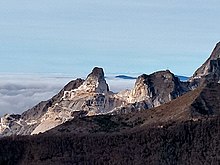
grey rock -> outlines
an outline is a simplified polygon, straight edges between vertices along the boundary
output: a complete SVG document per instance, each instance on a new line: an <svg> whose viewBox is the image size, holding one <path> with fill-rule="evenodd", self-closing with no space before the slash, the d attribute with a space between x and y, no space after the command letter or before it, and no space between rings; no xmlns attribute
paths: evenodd
<svg viewBox="0 0 220 165"><path fill-rule="evenodd" d="M210 82L218 82L220 79L220 42L218 43L217 43L209 58L208 58L202 66L198 68L190 79L189 78L190 85L189 87L193 89L194 89L198 87L209 83Z"/></svg>

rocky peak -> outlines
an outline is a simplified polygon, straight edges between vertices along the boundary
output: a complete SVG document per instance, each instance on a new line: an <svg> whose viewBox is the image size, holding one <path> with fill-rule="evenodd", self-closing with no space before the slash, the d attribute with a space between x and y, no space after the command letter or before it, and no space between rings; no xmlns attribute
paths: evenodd
<svg viewBox="0 0 220 165"><path fill-rule="evenodd" d="M87 77L85 81L79 88L79 90L83 90L87 92L104 93L105 93L109 92L109 88L107 83L106 82L104 75L104 72L102 68L95 67L92 71Z"/></svg>
<svg viewBox="0 0 220 165"><path fill-rule="evenodd" d="M99 79L104 79L104 73L103 68L100 68L97 67L93 68L92 72L89 74L87 78L92 77L97 77Z"/></svg>
<svg viewBox="0 0 220 165"><path fill-rule="evenodd" d="M140 76L139 76L136 81L135 84L134 88L131 91L129 98L129 102L137 102L142 101L146 99L149 99L150 94L149 93L147 84L146 80L147 80L149 76L145 74L144 74Z"/></svg>
<svg viewBox="0 0 220 165"><path fill-rule="evenodd" d="M220 42L218 42L215 47L210 57L211 60L215 59L220 58Z"/></svg>
<svg viewBox="0 0 220 165"><path fill-rule="evenodd" d="M130 94L129 98L130 98L129 102L134 102L147 101L149 105L152 105L150 107L158 106L171 100L181 95L187 91L183 86L177 77L176 77L168 70L164 71L160 71L149 75L144 74L138 77L134 87Z"/></svg>
<svg viewBox="0 0 220 165"><path fill-rule="evenodd" d="M220 42L218 42L212 52L210 56L201 67L197 69L193 75L189 80L190 82L196 86L198 86L202 84L202 83L208 79L212 79L213 80L218 81L220 77L220 67L219 63L220 59Z"/></svg>

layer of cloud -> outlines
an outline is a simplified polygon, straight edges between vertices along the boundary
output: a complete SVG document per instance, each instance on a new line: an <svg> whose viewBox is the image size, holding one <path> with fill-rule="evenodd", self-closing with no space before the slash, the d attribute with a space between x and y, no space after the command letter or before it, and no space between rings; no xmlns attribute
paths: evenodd
<svg viewBox="0 0 220 165"><path fill-rule="evenodd" d="M71 80L76 78L68 77L48 77L44 76L22 75L0 75L0 116L1 116L7 113L21 113L27 110L37 104L41 101L47 100L59 92L64 86L66 84ZM130 89L134 84L134 80L126 80L120 79L108 78L107 81L109 83L110 89L115 92L126 89Z"/></svg>
<svg viewBox="0 0 220 165"><path fill-rule="evenodd" d="M54 95L68 82L70 78L57 78L55 77L51 78L47 77L16 75L11 75L9 76L1 76L0 89L0 115L2 115L8 113L20 113L32 107L41 101L46 100L50 98Z"/></svg>
<svg viewBox="0 0 220 165"><path fill-rule="evenodd" d="M107 82L109 85L110 90L114 92L118 92L123 90L130 89L133 87L136 80L134 79L129 79L129 80L117 78L107 78Z"/></svg>

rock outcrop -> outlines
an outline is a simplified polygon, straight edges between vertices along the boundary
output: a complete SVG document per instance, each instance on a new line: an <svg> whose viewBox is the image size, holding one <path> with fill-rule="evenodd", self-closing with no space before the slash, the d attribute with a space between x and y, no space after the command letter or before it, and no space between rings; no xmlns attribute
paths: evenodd
<svg viewBox="0 0 220 165"><path fill-rule="evenodd" d="M116 96L122 100L127 104L123 106L112 112L113 114L118 113L126 113L134 111L147 109L155 107L157 107L174 99L180 96L189 91L189 89L183 84L185 83L180 82L179 78L176 77L168 70L164 71L159 71L149 75L144 74L138 77L136 81L135 85L133 89L129 91L123 92L118 93Z"/></svg>
<svg viewBox="0 0 220 165"><path fill-rule="evenodd" d="M168 70L164 71L162 71L156 72L150 75L148 75L144 74L138 77L137 81L136 81L134 89L132 89L129 95L129 102L133 103L136 102L144 101L148 102L149 107L156 107L160 105L170 101L180 96L188 91L188 89L184 87L177 77L176 77Z"/></svg>
<svg viewBox="0 0 220 165"><path fill-rule="evenodd" d="M220 79L220 42L218 43L217 43L215 47L210 56L201 67L197 69L191 78L189 79L190 85L191 88L194 89L201 85L206 84L210 82L218 82Z"/></svg>
<svg viewBox="0 0 220 165"><path fill-rule="evenodd" d="M122 101L115 98L113 93L109 91L109 88L104 77L104 72L102 68L97 68L96 66L88 76L85 81L81 79L74 80L69 83L56 95L52 99L40 103L31 109L23 113L20 117L15 119L11 117L9 119L8 115L2 117L2 121L5 121L0 123L0 134L4 135L21 134L35 134L46 131L71 119L75 117L82 116L88 116L102 114L114 109L122 104Z"/></svg>
<svg viewBox="0 0 220 165"><path fill-rule="evenodd" d="M113 93L109 91L109 88L104 77L104 72L102 68L95 67L85 80L82 85L77 88L69 90L65 90L61 99L54 105L48 108L48 112L43 115L40 123L34 130L31 134L36 134L40 132L43 132L63 123L75 117L82 116L89 116L103 114L107 113L112 110L116 107L121 105L120 100L115 99Z"/></svg>

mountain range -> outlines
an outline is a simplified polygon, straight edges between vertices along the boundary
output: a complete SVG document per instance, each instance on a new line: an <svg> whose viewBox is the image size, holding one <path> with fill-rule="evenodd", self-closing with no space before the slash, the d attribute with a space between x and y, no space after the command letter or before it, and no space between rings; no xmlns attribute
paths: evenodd
<svg viewBox="0 0 220 165"><path fill-rule="evenodd" d="M121 91L117 93L110 91L102 68L95 67L85 80L81 79L77 79L70 82L56 95L47 101L40 102L39 104L21 114L7 114L1 118L0 127L0 134L2 138L0 141L0 162L27 164L91 164L101 163L114 164L118 161L122 164L130 162L132 164L168 164L219 164L220 148L219 142L220 92L220 43L217 43L211 55L203 65L186 81L180 81L180 79L168 70L160 71L148 75L144 74L137 77L134 87L130 90ZM2 149L4 149L13 154L7 156ZM127 76L122 75L118 78L127 78ZM56 138L49 142L47 141L52 138ZM6 143L9 147L5 149ZM215 146L214 150L210 149ZM49 147L51 151L45 147ZM44 151L40 151L43 147Z"/></svg>
<svg viewBox="0 0 220 165"><path fill-rule="evenodd" d="M103 114L112 114L121 112L125 110L125 113L135 110L147 109L161 105L174 99L180 96L188 91L187 85L183 83L169 71L160 71L149 75L143 74L137 78L134 88L130 90L123 91L116 93L109 91L109 87L105 79L104 72L102 68L95 67L85 80L79 79L72 81L65 86L58 94L48 101L39 103L38 105L20 115L6 115L1 118L1 135L11 135L15 134L22 135L35 134L42 133L78 116L91 116Z"/></svg>

